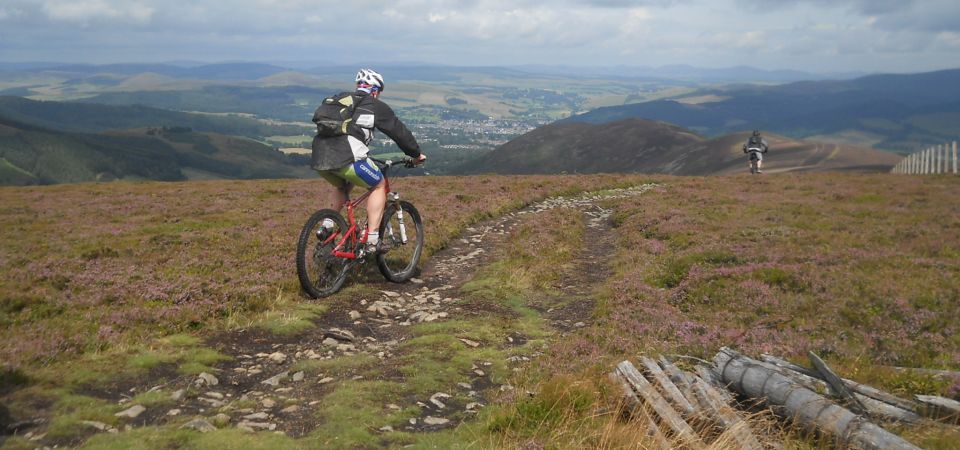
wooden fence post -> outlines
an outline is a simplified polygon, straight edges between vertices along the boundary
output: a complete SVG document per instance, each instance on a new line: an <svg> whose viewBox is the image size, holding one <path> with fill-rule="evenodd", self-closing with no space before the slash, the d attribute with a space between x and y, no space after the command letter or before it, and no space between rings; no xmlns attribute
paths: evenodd
<svg viewBox="0 0 960 450"><path fill-rule="evenodd" d="M953 141L953 174L956 175L957 173L957 141Z"/></svg>
<svg viewBox="0 0 960 450"><path fill-rule="evenodd" d="M939 146L936 146L934 151L933 168L933 174L937 174L939 173L939 169L940 153L941 146L937 145Z"/></svg>
<svg viewBox="0 0 960 450"><path fill-rule="evenodd" d="M945 169L944 145L938 145L937 156L937 173L939 174L945 172L944 167Z"/></svg>

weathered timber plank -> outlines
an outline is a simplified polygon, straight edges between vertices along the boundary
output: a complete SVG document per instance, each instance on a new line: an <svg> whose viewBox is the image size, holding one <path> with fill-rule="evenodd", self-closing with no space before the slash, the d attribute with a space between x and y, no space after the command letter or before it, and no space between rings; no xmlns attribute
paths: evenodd
<svg viewBox="0 0 960 450"><path fill-rule="evenodd" d="M868 385L863 384L849 379L843 378L844 383L853 391L882 402L890 404L902 409L915 412L918 406L916 402L898 397ZM762 355L761 359L766 362L813 377L820 379L820 374L815 371L792 363L777 357L770 355Z"/></svg>
<svg viewBox="0 0 960 450"><path fill-rule="evenodd" d="M628 382L617 370L608 375L612 381L621 388L623 392L624 406L628 411L631 417L640 420L646 427L646 435L662 450L667 450L671 448L669 442L660 430L656 423L650 416L645 409L641 401Z"/></svg>
<svg viewBox="0 0 960 450"><path fill-rule="evenodd" d="M857 398L838 375L834 373L824 361L812 351L808 351L808 357L813 365L838 396L846 400L850 409L859 414L867 414L867 410L864 406Z"/></svg>
<svg viewBox="0 0 960 450"><path fill-rule="evenodd" d="M683 395L679 389L669 378L656 361L646 357L641 357L641 362L655 381L659 384L666 396L675 407L679 409L681 413L689 417L695 414L696 409Z"/></svg>
<svg viewBox="0 0 960 450"><path fill-rule="evenodd" d="M718 373L713 368L702 365L698 365L696 369L699 378L714 387L723 398L725 403L729 404L733 404L736 400L733 393L728 388L727 384L721 381Z"/></svg>
<svg viewBox="0 0 960 450"><path fill-rule="evenodd" d="M693 375L687 373L683 371L664 357L660 355L659 360L660 365L684 396L694 407L699 412L703 407L699 402L692 388L691 381Z"/></svg>
<svg viewBox="0 0 960 450"><path fill-rule="evenodd" d="M704 448L705 446L698 436L690 426L669 404L629 361L623 361L616 368L637 393L657 414L661 419L676 435L680 441L693 448Z"/></svg>
<svg viewBox="0 0 960 450"><path fill-rule="evenodd" d="M930 416L939 420L944 420L950 422L956 423L960 422L960 402L947 398L939 396L915 395L916 400L923 405L922 410Z"/></svg>
<svg viewBox="0 0 960 450"><path fill-rule="evenodd" d="M881 418L885 420L909 423L920 423L923 419L916 412L898 407L855 392L854 394L867 411L867 415L873 418ZM757 361L756 363L771 370L776 371L802 386L817 393L824 392L832 396L838 396L830 385L820 378L806 375L800 372L792 370L779 364ZM819 376L819 373L807 370Z"/></svg>
<svg viewBox="0 0 960 450"><path fill-rule="evenodd" d="M746 422L730 405L725 402L720 394L708 383L695 377L692 381L692 386L700 401L715 419L733 438L739 444L739 448L746 450L762 450L763 446L754 435Z"/></svg>

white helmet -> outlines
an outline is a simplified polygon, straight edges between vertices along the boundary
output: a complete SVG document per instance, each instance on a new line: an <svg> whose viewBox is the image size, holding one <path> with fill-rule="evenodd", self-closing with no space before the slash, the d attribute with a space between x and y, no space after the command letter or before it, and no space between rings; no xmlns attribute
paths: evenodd
<svg viewBox="0 0 960 450"><path fill-rule="evenodd" d="M368 69L361 69L356 76L356 83L362 83L377 87L379 91L383 91L385 86L384 80L382 76L374 70Z"/></svg>

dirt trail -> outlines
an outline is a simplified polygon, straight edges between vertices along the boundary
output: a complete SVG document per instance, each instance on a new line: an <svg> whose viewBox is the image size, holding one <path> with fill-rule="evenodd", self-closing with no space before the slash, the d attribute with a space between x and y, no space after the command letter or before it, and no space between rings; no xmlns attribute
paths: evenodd
<svg viewBox="0 0 960 450"><path fill-rule="evenodd" d="M562 302L563 306L540 311L561 334L587 325L592 307L592 291L608 277L607 257L615 250L609 211L600 206L601 200L637 196L653 187L646 185L570 198L551 198L507 215L469 227L465 233L429 260L419 277L404 285L385 282L371 262L345 285L363 284L357 295L332 301L328 310L315 321L315 327L293 336L278 336L259 328L237 330L210 337L204 344L232 358L228 362L217 365L217 373L198 376L178 376L173 369L155 371L136 386L104 386L87 393L135 408L125 397L152 390L172 394L176 404L131 411L131 417L124 422L129 426L160 425L182 421L182 417L200 417L193 426L201 430L217 422L249 431L279 431L293 437L304 436L318 426L314 407L337 388L338 381L365 379L361 372L315 373L302 369L312 362L335 361L341 358L365 357L380 368L376 380L403 381L395 366L400 344L411 337L410 326L427 322L441 322L464 316L497 314L461 302L460 289L479 269L496 260L498 247L525 217L558 207L582 211L588 224L587 241L574 266L566 269L560 291L572 301ZM430 398L410 399L411 404L389 405L398 409L416 405L423 413L403 429L407 431L427 431L451 426L483 407L489 390L499 388L481 362L457 384L475 401L451 405L450 395L440 391ZM241 407L225 408L230 414L217 413L232 403ZM459 339L469 346L480 345L468 339ZM522 344L523 336L516 336L517 343Z"/></svg>

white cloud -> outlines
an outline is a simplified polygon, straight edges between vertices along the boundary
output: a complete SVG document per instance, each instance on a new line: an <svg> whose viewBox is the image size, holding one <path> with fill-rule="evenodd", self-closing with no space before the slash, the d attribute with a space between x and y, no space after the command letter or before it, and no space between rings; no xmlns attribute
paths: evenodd
<svg viewBox="0 0 960 450"><path fill-rule="evenodd" d="M141 3L133 3L117 2L120 4L112 4L105 0L78 0L74 1L66 0L48 0L43 3L43 10L50 19L57 21L84 23L96 20L130 20L140 23L149 22L155 11L153 7L147 6Z"/></svg>
<svg viewBox="0 0 960 450"><path fill-rule="evenodd" d="M777 61L789 68L847 70L871 57L899 58L891 67L944 65L960 59L956 18L960 16L960 1L947 0L394 0L377 5L327 0L0 0L0 60L21 58L78 61L109 58L112 62L179 59L316 60L345 61L384 59L456 64L505 65L528 63L579 65L643 64L648 65L685 64L721 66ZM858 61L847 57L854 54L863 56Z"/></svg>
<svg viewBox="0 0 960 450"><path fill-rule="evenodd" d="M18 8L14 8L0 7L0 20L4 20L9 19L15 20L24 15L24 11Z"/></svg>
<svg viewBox="0 0 960 450"><path fill-rule="evenodd" d="M956 51L960 50L960 32L942 32L937 35L936 40L938 44L947 50L951 50Z"/></svg>

